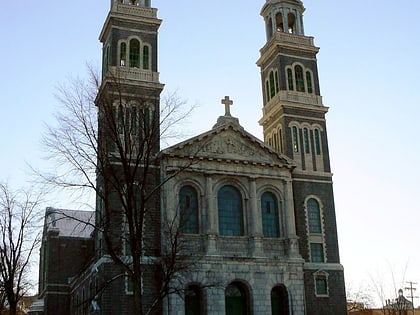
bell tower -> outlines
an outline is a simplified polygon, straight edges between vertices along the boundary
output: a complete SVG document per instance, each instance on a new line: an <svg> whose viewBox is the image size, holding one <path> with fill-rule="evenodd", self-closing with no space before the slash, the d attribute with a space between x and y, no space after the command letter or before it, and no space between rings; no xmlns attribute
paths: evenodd
<svg viewBox="0 0 420 315"><path fill-rule="evenodd" d="M260 57L257 63L261 71L263 99L263 115L259 122L263 129L264 141L280 154L286 155L294 161L296 166L292 175L295 211L296 231L299 238L299 251L305 261L304 270L306 313L315 315L328 314L345 315L346 309L344 270L340 263L332 181L325 116L329 109L323 103L320 91L317 63L317 55L319 48L314 45L314 38L305 35L303 19L304 6L301 0L266 0L261 12L265 22L267 42L260 51Z"/></svg>

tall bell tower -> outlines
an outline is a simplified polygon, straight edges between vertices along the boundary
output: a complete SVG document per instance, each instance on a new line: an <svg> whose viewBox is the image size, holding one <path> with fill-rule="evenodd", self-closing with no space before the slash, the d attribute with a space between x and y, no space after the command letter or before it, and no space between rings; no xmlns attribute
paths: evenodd
<svg viewBox="0 0 420 315"><path fill-rule="evenodd" d="M328 109L323 103L320 91L317 63L317 55L319 48L314 45L314 38L305 35L303 19L304 7L301 0L266 0L261 12L265 22L267 42L260 51L260 57L257 63L261 70L263 97L263 115L259 122L263 129L264 141L279 153L287 156L295 162L296 167L293 173L293 195L295 207L296 231L299 238L299 251L305 262L304 267L306 314L329 314L342 315L346 314L344 271L340 262L331 171L325 117Z"/></svg>

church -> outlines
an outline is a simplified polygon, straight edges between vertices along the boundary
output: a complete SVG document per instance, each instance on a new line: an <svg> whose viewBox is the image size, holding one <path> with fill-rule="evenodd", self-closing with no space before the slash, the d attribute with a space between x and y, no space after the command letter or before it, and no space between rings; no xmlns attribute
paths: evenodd
<svg viewBox="0 0 420 315"><path fill-rule="evenodd" d="M41 250L38 313L48 315L135 314L133 291L139 292L150 314L181 315L268 315L346 315L344 269L340 262L332 179L325 117L328 111L322 100L317 65L317 48L313 38L305 35L303 16L305 9L301 0L265 0L260 13L264 21L266 40L257 63L260 70L263 95L262 116L259 123L263 129L264 141L250 134L229 111L233 102L229 96L221 96L224 112L207 132L161 150L159 133L146 137L160 122L160 94L165 86L159 81L158 62L158 30L161 22L150 0L111 0L111 7L100 35L103 46L102 81L96 101L98 113L98 165L105 169L97 172L98 198L95 212L47 209ZM166 291L159 291L165 279L161 263L173 247L172 223L177 223L176 236L183 240L182 255L185 268L178 268L165 285ZM141 235L134 239L129 214L138 217L139 213L126 212L130 200L141 205ZM124 276L131 272L121 265L127 263L143 270L138 284ZM141 188L137 191L142 198L137 199L136 190L126 183L126 173L130 173L130 180ZM126 196L118 197L116 184L123 185ZM141 162L126 168L126 162L140 157ZM137 265L130 253L141 255ZM144 198L149 189L151 197ZM149 175L145 181L146 168Z"/></svg>

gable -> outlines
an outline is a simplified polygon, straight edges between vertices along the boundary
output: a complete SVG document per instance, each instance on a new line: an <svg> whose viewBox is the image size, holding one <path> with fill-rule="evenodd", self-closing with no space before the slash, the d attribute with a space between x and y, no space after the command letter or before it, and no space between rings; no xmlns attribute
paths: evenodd
<svg viewBox="0 0 420 315"><path fill-rule="evenodd" d="M277 153L258 139L250 134L244 131L242 127L236 128L233 126L229 125L221 128L214 129L208 132L169 148L163 151L163 154L175 157L184 157L213 160L223 160L240 161L250 163L264 164L293 167L293 163L290 159Z"/></svg>

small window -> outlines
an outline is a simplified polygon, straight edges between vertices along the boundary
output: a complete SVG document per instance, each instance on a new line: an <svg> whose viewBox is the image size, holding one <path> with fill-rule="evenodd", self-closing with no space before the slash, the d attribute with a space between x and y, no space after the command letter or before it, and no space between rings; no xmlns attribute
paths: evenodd
<svg viewBox="0 0 420 315"><path fill-rule="evenodd" d="M299 151L299 147L298 132L298 128L295 126L293 126L292 129L293 145L293 151L296 153L300 152Z"/></svg>
<svg viewBox="0 0 420 315"><path fill-rule="evenodd" d="M278 93L279 91L279 80L278 73L276 70L275 75L275 92Z"/></svg>
<svg viewBox="0 0 420 315"><path fill-rule="evenodd" d="M130 41L129 60L129 66L135 68L140 68L140 42L136 39L131 39Z"/></svg>
<svg viewBox="0 0 420 315"><path fill-rule="evenodd" d="M149 57L150 59L149 54L149 46L144 46L143 49L143 69L145 70L149 70L150 66L149 65L150 62Z"/></svg>
<svg viewBox="0 0 420 315"><path fill-rule="evenodd" d="M312 243L310 244L311 256L311 262L318 263L322 263L325 261L324 258L324 251L323 244L319 243Z"/></svg>
<svg viewBox="0 0 420 315"><path fill-rule="evenodd" d="M243 217L242 198L240 192L232 186L228 185L220 189L217 196L218 200L218 210L219 228L219 232L221 235L232 236L239 236L244 235L244 226Z"/></svg>
<svg viewBox="0 0 420 315"><path fill-rule="evenodd" d="M323 274L317 274L319 275L315 275L315 285L316 295L319 296L328 296L328 285L327 276Z"/></svg>
<svg viewBox="0 0 420 315"><path fill-rule="evenodd" d="M277 13L276 16L276 25L277 31L282 32L284 32L283 19L283 17L281 13Z"/></svg>
<svg viewBox="0 0 420 315"><path fill-rule="evenodd" d="M288 84L288 89L292 91L294 90L294 83L292 69L288 68L287 70Z"/></svg>
<svg viewBox="0 0 420 315"><path fill-rule="evenodd" d="M295 72L296 88L298 92L305 92L305 86L303 73L303 69L300 65L296 65L295 68Z"/></svg>
<svg viewBox="0 0 420 315"><path fill-rule="evenodd" d="M296 32L296 28L295 21L296 19L294 14L293 13L289 13L288 16L288 29L289 33L294 33Z"/></svg>
<svg viewBox="0 0 420 315"><path fill-rule="evenodd" d="M309 132L308 128L304 128L304 141L305 153L308 154L310 153L310 147L309 136Z"/></svg>
<svg viewBox="0 0 420 315"><path fill-rule="evenodd" d="M261 197L261 210L263 230L263 235L266 237L280 237L279 226L279 215L278 211L277 200L275 196L271 193L265 192Z"/></svg>
<svg viewBox="0 0 420 315"><path fill-rule="evenodd" d="M120 66L125 67L126 65L127 44L124 42L122 42L120 46Z"/></svg>
<svg viewBox="0 0 420 315"><path fill-rule="evenodd" d="M275 72L271 71L269 76L270 90L270 98L273 98L275 95L276 94L275 89L275 82L274 73Z"/></svg>
<svg viewBox="0 0 420 315"><path fill-rule="evenodd" d="M317 200L313 198L312 198L307 201L307 211L308 219L309 233L322 233L322 230L321 217L319 204Z"/></svg>
<svg viewBox="0 0 420 315"><path fill-rule="evenodd" d="M131 107L130 120L131 120L130 125L130 130L131 134L136 135L138 134L138 113L136 105Z"/></svg>
<svg viewBox="0 0 420 315"><path fill-rule="evenodd" d="M316 155L321 155L321 151L320 136L320 131L317 129L315 129L314 133L315 143L315 147Z"/></svg>
<svg viewBox="0 0 420 315"><path fill-rule="evenodd" d="M310 72L308 70L306 73L307 89L308 93L312 94L313 92L312 77Z"/></svg>
<svg viewBox="0 0 420 315"><path fill-rule="evenodd" d="M104 72L106 75L109 69L110 61L110 46L108 45L105 50L104 59L103 61L104 65Z"/></svg>
<svg viewBox="0 0 420 315"><path fill-rule="evenodd" d="M266 84L266 94L267 102L269 102L271 98L270 95L269 81L267 79Z"/></svg>

